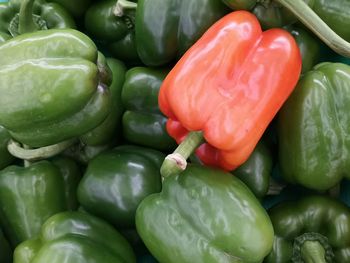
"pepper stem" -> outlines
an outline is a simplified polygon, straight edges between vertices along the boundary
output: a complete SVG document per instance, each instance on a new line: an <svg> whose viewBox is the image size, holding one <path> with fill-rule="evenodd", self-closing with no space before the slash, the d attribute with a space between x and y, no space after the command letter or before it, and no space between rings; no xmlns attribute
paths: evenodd
<svg viewBox="0 0 350 263"><path fill-rule="evenodd" d="M346 57L350 57L350 43L345 40L332 30L303 0L274 0L279 3L290 11L305 25L313 32L327 45L337 53Z"/></svg>
<svg viewBox="0 0 350 263"><path fill-rule="evenodd" d="M168 155L165 159L160 169L160 172L163 178L176 174L186 169L187 163L187 159L195 150L200 145L204 142L203 132L199 131L191 131L186 137L178 146L173 153Z"/></svg>
<svg viewBox="0 0 350 263"><path fill-rule="evenodd" d="M8 151L14 156L21 159L29 161L34 161L49 158L60 153L69 147L73 145L76 141L76 139L72 139L70 140L64 141L57 144L52 145L34 149L29 149L25 146L23 147L17 142L13 140L9 140L7 147Z"/></svg>
<svg viewBox="0 0 350 263"><path fill-rule="evenodd" d="M137 6L137 3L126 0L117 0L117 2L114 8L113 12L116 16L121 17L126 13L126 10L136 10Z"/></svg>
<svg viewBox="0 0 350 263"><path fill-rule="evenodd" d="M36 24L33 19L33 8L34 0L23 0L20 7L19 17L19 21L18 30L19 34L27 33L39 30Z"/></svg>
<svg viewBox="0 0 350 263"><path fill-rule="evenodd" d="M297 237L294 241L293 248L292 263L332 263L334 258L334 254L330 245L328 242L328 238L318 233L308 232L310 233L305 233Z"/></svg>

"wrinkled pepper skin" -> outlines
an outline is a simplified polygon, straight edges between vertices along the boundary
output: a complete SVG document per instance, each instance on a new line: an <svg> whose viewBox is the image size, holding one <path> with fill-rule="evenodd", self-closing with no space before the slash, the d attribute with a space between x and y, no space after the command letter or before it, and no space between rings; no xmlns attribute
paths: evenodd
<svg viewBox="0 0 350 263"><path fill-rule="evenodd" d="M44 0L35 0L33 8L33 15L36 16L36 19L40 19L43 24L41 24L40 29L55 29L72 28L76 28L74 20L71 16L61 5L54 3L48 3ZM0 33L8 39L16 36L19 34L18 29L18 15L20 8L22 0L11 0L5 3L0 3ZM2 42L0 39L0 43Z"/></svg>
<svg viewBox="0 0 350 263"><path fill-rule="evenodd" d="M216 169L190 164L185 171L179 174L165 178L163 182L163 188L161 193L151 195L142 201L136 212L136 224L138 232L153 256L161 263L171 263L180 262L184 263L241 262L262 262L263 258L271 251L273 240L273 229L269 218L267 214L251 191L238 179L230 174Z"/></svg>
<svg viewBox="0 0 350 263"><path fill-rule="evenodd" d="M158 96L160 87L168 71L168 70L157 69L142 67L136 67L128 70L122 92L122 102L125 108L125 111L123 115L123 134L125 139L131 143L153 148L159 150L167 150L167 151L175 149L176 145L175 141L167 134L166 127L167 118L160 112L158 104Z"/></svg>
<svg viewBox="0 0 350 263"><path fill-rule="evenodd" d="M108 87L109 83L104 83L104 79L110 78L100 76L100 70L97 64L97 49L92 40L82 33L71 29L51 29L18 36L0 45L0 55L2 62L0 69L0 125L4 126L16 140L31 147L40 147L54 144L66 140L78 137L98 126L110 114L111 96Z"/></svg>
<svg viewBox="0 0 350 263"><path fill-rule="evenodd" d="M4 236L3 232L0 228L0 263L12 263L12 251L8 242Z"/></svg>
<svg viewBox="0 0 350 263"><path fill-rule="evenodd" d="M136 36L137 50L142 62L148 66L160 66L176 60L184 54L187 49L195 43L206 30L220 18L229 12L224 5L219 1L215 0L198 0L194 1L182 0L139 0L136 12Z"/></svg>
<svg viewBox="0 0 350 263"><path fill-rule="evenodd" d="M301 58L298 46L293 38L288 32L281 29L271 29L263 32L256 17L247 11L237 11L229 14L218 21L193 45L177 63L166 77L161 86L159 96L159 106L162 112L169 118L167 122L167 131L178 143L182 141L188 131L201 131L206 142L199 147L196 152L199 157L205 164L222 168L229 171L233 170L246 161L263 134L265 130L294 88L299 78L301 67Z"/></svg>
<svg viewBox="0 0 350 263"><path fill-rule="evenodd" d="M34 237L39 233L41 225L51 216L59 212L66 210L64 191L64 182L59 170L56 166L47 161L42 161L25 168L17 166L9 166L0 172L0 223L8 238L10 243L14 247L21 242Z"/></svg>
<svg viewBox="0 0 350 263"><path fill-rule="evenodd" d="M273 157L271 152L265 142L259 141L256 147L246 162L232 172L236 176L244 183L248 186L258 199L262 198L267 194L269 187L270 178L272 173L273 163Z"/></svg>
<svg viewBox="0 0 350 263"><path fill-rule="evenodd" d="M106 0L102 1L99 1L90 6L85 15L85 27L89 35L91 36L105 46L114 57L122 60L129 64L139 63L140 60L136 49L135 34L135 10L129 10L121 17L117 16L114 10L118 1L119 0Z"/></svg>
<svg viewBox="0 0 350 263"><path fill-rule="evenodd" d="M109 88L111 95L111 102L110 113L102 123L94 129L83 136L79 139L86 145L91 146L96 146L105 145L117 138L118 139L122 137L120 130L122 116L123 112L123 108L121 98L121 94L122 88L125 78L126 68L123 62L112 58L108 58L101 63L106 63L108 67L111 71L112 77L112 81Z"/></svg>
<svg viewBox="0 0 350 263"><path fill-rule="evenodd" d="M278 121L279 161L281 169L281 174L288 182L300 184L306 187L317 190L326 190L336 185L343 177L350 178L349 169L350 142L348 138L350 133L348 107L350 100L350 66L339 63L322 63L315 66L313 70L305 74L300 80L295 90L280 111Z"/></svg>
<svg viewBox="0 0 350 263"><path fill-rule="evenodd" d="M59 213L49 218L43 225L41 229L40 234L37 238L23 242L15 249L14 256L14 263L74 263L136 263L134 252L126 240L111 226L103 220L86 213L72 211L68 212Z"/></svg>
<svg viewBox="0 0 350 263"><path fill-rule="evenodd" d="M307 233L318 233L328 238L328 243L333 251L334 257L330 262L339 263L350 262L350 211L348 207L336 200L326 196L308 196L296 201L285 202L277 205L269 210L269 215L274 226L275 234L273 249L264 262L273 263L285 263L290 262L293 254L293 243L297 237ZM306 261L309 262L327 262L325 261ZM295 262L307 262L305 261L292 261Z"/></svg>
<svg viewBox="0 0 350 263"><path fill-rule="evenodd" d="M12 163L15 158L8 152L7 147L8 142L10 139L11 138L9 133L8 132L4 127L0 126L0 170Z"/></svg>
<svg viewBox="0 0 350 263"><path fill-rule="evenodd" d="M91 0L73 0L75 1L67 0L48 0L48 2L52 2L60 4L62 6L72 14L75 18L79 18L83 16L90 5L91 4Z"/></svg>
<svg viewBox="0 0 350 263"><path fill-rule="evenodd" d="M163 153L152 149L131 145L129 146L120 146L99 155L89 162L86 172L78 187L78 199L83 208L88 212L104 219L119 228L129 228L135 226L135 212L140 202L150 194L160 192L161 188L161 184L160 167L165 157Z"/></svg>

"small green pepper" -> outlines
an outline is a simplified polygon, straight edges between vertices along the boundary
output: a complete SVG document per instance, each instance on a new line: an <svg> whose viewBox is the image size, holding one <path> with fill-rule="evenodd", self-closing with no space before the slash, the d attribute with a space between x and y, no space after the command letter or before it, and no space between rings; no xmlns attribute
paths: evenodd
<svg viewBox="0 0 350 263"><path fill-rule="evenodd" d="M131 143L149 147L159 150L174 150L176 147L176 142L168 134L165 127L167 119L160 111L158 104L158 96L160 87L168 71L163 69L154 69L143 67L136 67L128 70L122 90L122 102L126 110L123 115L123 134L125 139Z"/></svg>

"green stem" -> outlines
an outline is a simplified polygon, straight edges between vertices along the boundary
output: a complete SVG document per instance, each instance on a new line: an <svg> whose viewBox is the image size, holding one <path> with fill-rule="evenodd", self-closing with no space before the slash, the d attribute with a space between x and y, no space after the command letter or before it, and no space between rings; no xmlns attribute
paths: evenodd
<svg viewBox="0 0 350 263"><path fill-rule="evenodd" d="M350 57L350 43L346 41L337 34L302 0L274 0L279 3L290 11L305 25L313 32L327 45L337 53L346 57Z"/></svg>
<svg viewBox="0 0 350 263"><path fill-rule="evenodd" d="M163 178L176 174L186 169L187 163L187 159L196 149L200 145L204 142L204 138L202 132L198 131L191 131L187 136L184 141L181 142L172 154L169 154L165 159L161 167L160 172Z"/></svg>
<svg viewBox="0 0 350 263"><path fill-rule="evenodd" d="M21 4L19 15L19 25L18 30L19 34L27 33L37 31L38 29L37 25L36 24L33 19L33 8L34 0L23 0Z"/></svg>
<svg viewBox="0 0 350 263"><path fill-rule="evenodd" d="M326 259L325 258L325 251L322 245L317 241L305 241L301 247L301 252L302 258L305 263L327 263Z"/></svg>
<svg viewBox="0 0 350 263"><path fill-rule="evenodd" d="M121 17L125 14L127 10L136 10L137 6L137 3L126 0L117 0L117 2L114 8L114 11L113 11L116 16Z"/></svg>
<svg viewBox="0 0 350 263"><path fill-rule="evenodd" d="M35 149L29 149L25 147L23 147L17 142L13 140L10 140L7 147L9 152L14 156L21 159L29 161L34 161L49 158L60 153L69 147L73 145L76 141L76 139L71 139L60 143Z"/></svg>

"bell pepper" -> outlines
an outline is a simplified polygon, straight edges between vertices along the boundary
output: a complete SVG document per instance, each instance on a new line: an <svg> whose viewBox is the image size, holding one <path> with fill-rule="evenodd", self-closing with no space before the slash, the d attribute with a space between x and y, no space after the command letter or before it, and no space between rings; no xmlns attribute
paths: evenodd
<svg viewBox="0 0 350 263"><path fill-rule="evenodd" d="M8 242L4 236L3 232L0 228L0 263L12 263L12 251Z"/></svg>
<svg viewBox="0 0 350 263"><path fill-rule="evenodd" d="M264 141L259 141L254 150L247 160L240 166L232 172L235 176L239 178L242 182L246 184L255 195L259 199L263 198L268 192L270 183L270 178L272 173L273 163L273 158L272 153Z"/></svg>
<svg viewBox="0 0 350 263"><path fill-rule="evenodd" d="M325 196L309 196L293 202L284 202L274 207L269 210L269 215L274 226L275 234L273 249L264 262L278 263L289 262L302 262L309 263L314 262L321 263L325 262L341 263L350 261L350 209L335 199Z"/></svg>
<svg viewBox="0 0 350 263"><path fill-rule="evenodd" d="M226 16L214 24L186 53L169 73L162 84L159 95L159 107L164 114L169 117L167 124L167 131L178 143L183 141L175 153L166 159L164 170L171 173L171 170L184 169L186 164L185 160L202 141L203 136L206 142L197 150L197 154L204 163L208 165L217 166L229 171L236 168L247 160L270 122L294 88L298 80L301 69L301 59L298 47L294 39L288 32L281 29L273 29L263 32L256 17L247 11L236 11ZM191 131L185 140L186 134Z"/></svg>
<svg viewBox="0 0 350 263"><path fill-rule="evenodd" d="M14 157L8 152L7 147L8 142L10 139L11 138L8 132L4 127L0 126L0 170L11 164L14 159Z"/></svg>
<svg viewBox="0 0 350 263"><path fill-rule="evenodd" d="M235 10L251 10L258 18L262 25L265 29L285 26L300 21L319 37L322 41L339 54L350 57L350 43L346 41L350 41L350 2L346 0L334 0L330 1L318 0L273 0L269 1L251 0L221 0L228 6Z"/></svg>
<svg viewBox="0 0 350 263"><path fill-rule="evenodd" d="M190 164L184 172L164 178L162 192L148 196L140 204L136 212L136 224L137 230L152 255L160 262L174 263L179 262L185 263L234 262L262 262L263 258L272 250L273 236L273 229L269 217L252 192L237 178L228 173L218 169L208 168L200 165Z"/></svg>
<svg viewBox="0 0 350 263"><path fill-rule="evenodd" d="M51 216L59 212L66 210L64 190L64 182L59 170L55 165L47 161L43 161L35 163L28 167L22 167L13 165L6 168L0 172L0 223L8 238L10 243L14 247L21 242L30 238L34 237L39 233L41 225Z"/></svg>
<svg viewBox="0 0 350 263"><path fill-rule="evenodd" d="M59 213L49 218L43 225L38 237L24 242L17 246L14 253L14 263L74 263L136 263L135 256L131 247L125 239L110 225L101 219L85 213L72 211Z"/></svg>
<svg viewBox="0 0 350 263"><path fill-rule="evenodd" d="M317 190L326 190L336 185L343 177L350 178L348 170L349 164L350 145L347 141L347 137L350 133L349 125L348 110L347 106L350 102L350 66L339 63L322 63L315 66L313 70L305 74L300 80L295 90L280 111L278 121L279 159L281 170L281 174L288 182L297 183L309 188Z"/></svg>
<svg viewBox="0 0 350 263"><path fill-rule="evenodd" d="M79 137L91 130L103 122L110 112L111 100L111 95L108 87L111 79L105 71L106 65L97 65L97 49L92 40L82 33L71 29L53 29L44 31L39 31L18 36L0 45L0 55L2 62L0 69L0 124L6 128L14 139L31 147L40 147L53 145Z"/></svg>
<svg viewBox="0 0 350 263"><path fill-rule="evenodd" d="M166 127L167 118L160 112L158 104L158 95L161 84L169 70L140 67L136 67L128 70L122 91L122 102L126 110L123 115L123 134L125 139L131 143L149 147L161 150L174 150L176 146L175 141L167 134Z"/></svg>
<svg viewBox="0 0 350 263"><path fill-rule="evenodd" d="M112 141L117 137L121 137L120 127L123 110L121 98L121 94L122 88L125 78L126 68L123 62L112 58L105 59L103 56L99 56L100 64L101 64L100 68L106 65L107 75L110 68L112 79L109 89L111 94L111 100L110 113L101 124L81 137L80 139L83 144L91 146L96 146L105 145Z"/></svg>
<svg viewBox="0 0 350 263"><path fill-rule="evenodd" d="M85 15L85 27L89 35L101 43L102 46L106 47L109 52L115 57L124 61L129 64L135 64L140 62L136 49L135 34L135 10L128 10L127 7L122 15L118 13L117 8L121 1L122 0L102 0L104 1L99 1L90 6Z"/></svg>
<svg viewBox="0 0 350 263"><path fill-rule="evenodd" d="M182 56L183 53L216 21L223 16L228 13L228 9L220 1L214 0L198 0L194 1L182 0L139 0L136 9L135 31L137 52L142 62L148 66L158 66L170 63ZM123 0L119 9L124 10L123 6L130 7L130 2Z"/></svg>
<svg viewBox="0 0 350 263"><path fill-rule="evenodd" d="M165 155L158 151L143 147L131 146L120 146L99 155L89 162L87 169L78 187L78 199L82 207L88 212L104 219L119 228L127 228L134 227L135 216L135 212L140 202L147 196L153 193L161 191L161 178L159 170Z"/></svg>
<svg viewBox="0 0 350 263"><path fill-rule="evenodd" d="M67 0L48 0L48 2L58 3L58 4L62 6L72 14L77 19L82 17L85 13L88 8L93 1L91 0L73 0L75 1Z"/></svg>
<svg viewBox="0 0 350 263"><path fill-rule="evenodd" d="M55 3L48 3L44 0L11 0L5 3L0 3L0 34L8 39L17 35L34 31L39 30L65 28L75 28L76 26L74 21L70 14L61 6Z"/></svg>

